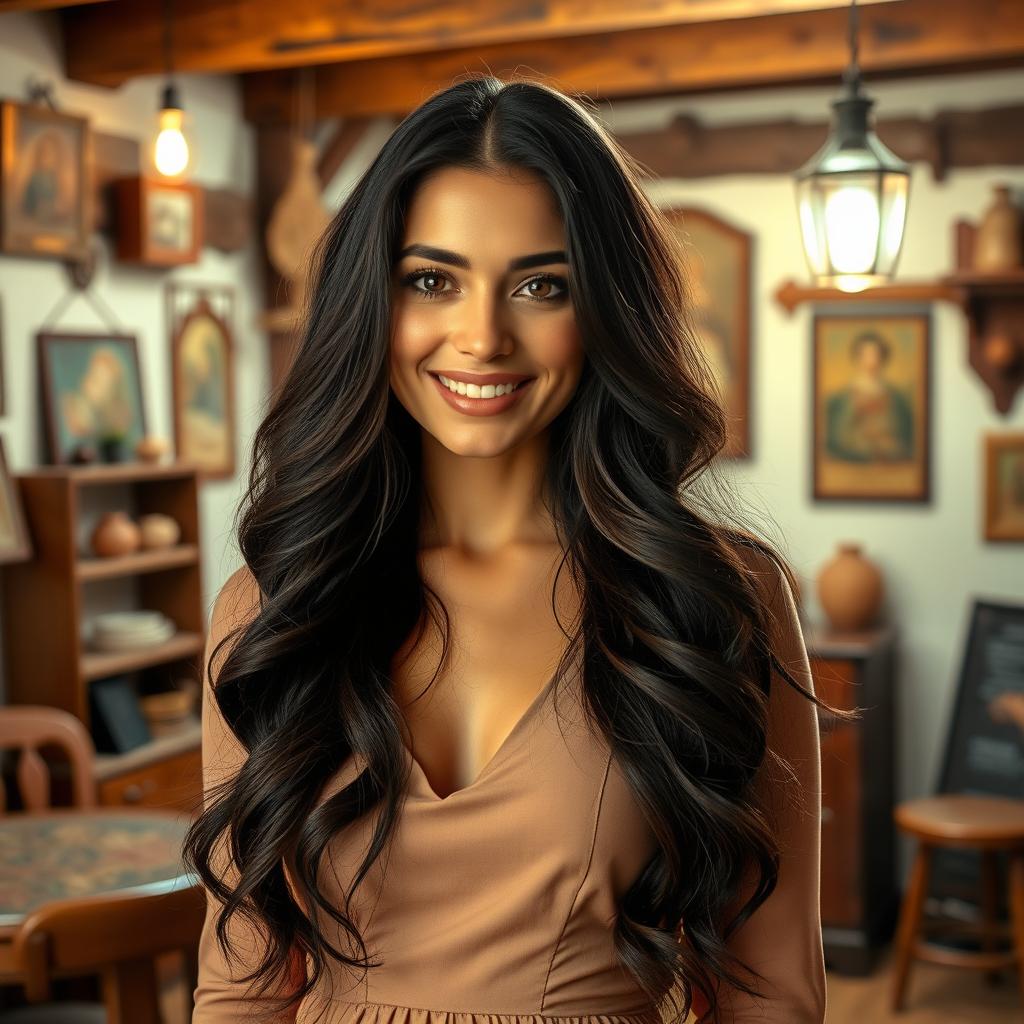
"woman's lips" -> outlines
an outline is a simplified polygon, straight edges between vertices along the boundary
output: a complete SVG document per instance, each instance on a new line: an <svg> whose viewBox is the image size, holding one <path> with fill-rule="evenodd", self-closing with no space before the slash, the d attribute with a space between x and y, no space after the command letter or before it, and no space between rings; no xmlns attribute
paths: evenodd
<svg viewBox="0 0 1024 1024"><path fill-rule="evenodd" d="M531 386L536 378L530 378L522 382L511 392L501 396L492 398L473 398L453 392L432 373L430 373L431 380L451 407L460 412L473 416L488 416L503 412L515 404L523 392Z"/></svg>

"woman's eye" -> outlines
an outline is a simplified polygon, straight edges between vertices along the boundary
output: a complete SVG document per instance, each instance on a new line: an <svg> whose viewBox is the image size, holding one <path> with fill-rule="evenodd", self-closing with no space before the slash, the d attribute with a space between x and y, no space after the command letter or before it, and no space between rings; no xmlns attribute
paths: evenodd
<svg viewBox="0 0 1024 1024"><path fill-rule="evenodd" d="M531 279L518 288L516 294L525 292L528 299L535 302L554 302L563 299L568 294L568 285L565 279L555 275L542 275ZM447 293L443 286L451 280L446 273L436 270L419 270L411 273L403 278L403 284L411 289L424 299L431 300ZM420 281L429 282L425 288L418 285ZM549 293L552 285L556 288L555 294ZM541 295L534 289L540 287ZM544 292L545 285L549 291Z"/></svg>
<svg viewBox="0 0 1024 1024"><path fill-rule="evenodd" d="M534 291L530 297L535 298L539 301L552 301L563 297L567 291L567 284L564 280L552 275L545 275L545 276L532 279L526 283L523 287L530 290L534 285L546 286L549 288L553 285L556 289L560 288L562 291L557 291L553 294L549 292L545 294L539 295Z"/></svg>

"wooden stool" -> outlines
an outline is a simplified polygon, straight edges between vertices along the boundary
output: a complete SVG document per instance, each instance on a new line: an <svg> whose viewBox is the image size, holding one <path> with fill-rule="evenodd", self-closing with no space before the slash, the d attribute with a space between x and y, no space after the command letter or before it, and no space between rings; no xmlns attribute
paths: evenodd
<svg viewBox="0 0 1024 1024"><path fill-rule="evenodd" d="M988 796L947 794L900 803L895 809L894 818L899 828L919 841L908 886L902 904L897 934L891 1004L894 1013L902 1010L911 961L915 959L992 973L1002 968L1019 967L1021 988L1024 993L1024 801ZM982 861L982 921L977 924L947 920L925 919L923 911L928 888L933 851L941 846L980 849ZM983 951L956 951L918 940L930 931L980 936ZM1002 925L997 921L999 895L998 856L1001 851L1008 853L1011 925ZM1011 950L999 953L995 948L999 937L1011 938Z"/></svg>

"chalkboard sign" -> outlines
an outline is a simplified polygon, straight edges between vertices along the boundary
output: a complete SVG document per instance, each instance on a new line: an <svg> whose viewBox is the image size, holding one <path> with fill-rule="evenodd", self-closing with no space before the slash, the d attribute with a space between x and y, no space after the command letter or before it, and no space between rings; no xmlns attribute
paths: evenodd
<svg viewBox="0 0 1024 1024"><path fill-rule="evenodd" d="M945 753L937 793L991 795L1024 800L1024 724L1008 719L994 704L1004 694L1024 694L1024 606L975 599L952 715L949 725ZM934 898L953 897L976 905L980 900L980 856L973 850L936 849L930 891Z"/></svg>

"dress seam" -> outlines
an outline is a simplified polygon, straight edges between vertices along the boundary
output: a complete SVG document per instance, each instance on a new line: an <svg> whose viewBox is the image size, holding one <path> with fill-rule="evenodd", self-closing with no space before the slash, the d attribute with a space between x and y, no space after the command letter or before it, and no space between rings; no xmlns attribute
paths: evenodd
<svg viewBox="0 0 1024 1024"><path fill-rule="evenodd" d="M533 1012L505 1012L485 1010L454 1010L414 1006L377 1001L364 1001L352 1003L346 1001L332 1000L342 1005L376 1007L440 1014L447 1016L466 1015L517 1018L543 1017L548 1020L589 1020L600 1018L629 1021L634 1020L650 1022L650 1012L626 1013L546 1014L541 1011Z"/></svg>
<svg viewBox="0 0 1024 1024"><path fill-rule="evenodd" d="M542 989L539 1012L543 1013L551 973L554 961L583 887L590 874L596 845L601 814L603 808L605 791L614 752L609 751L605 766L600 789L596 803L590 848L585 869L582 874L564 921L553 947Z"/></svg>

